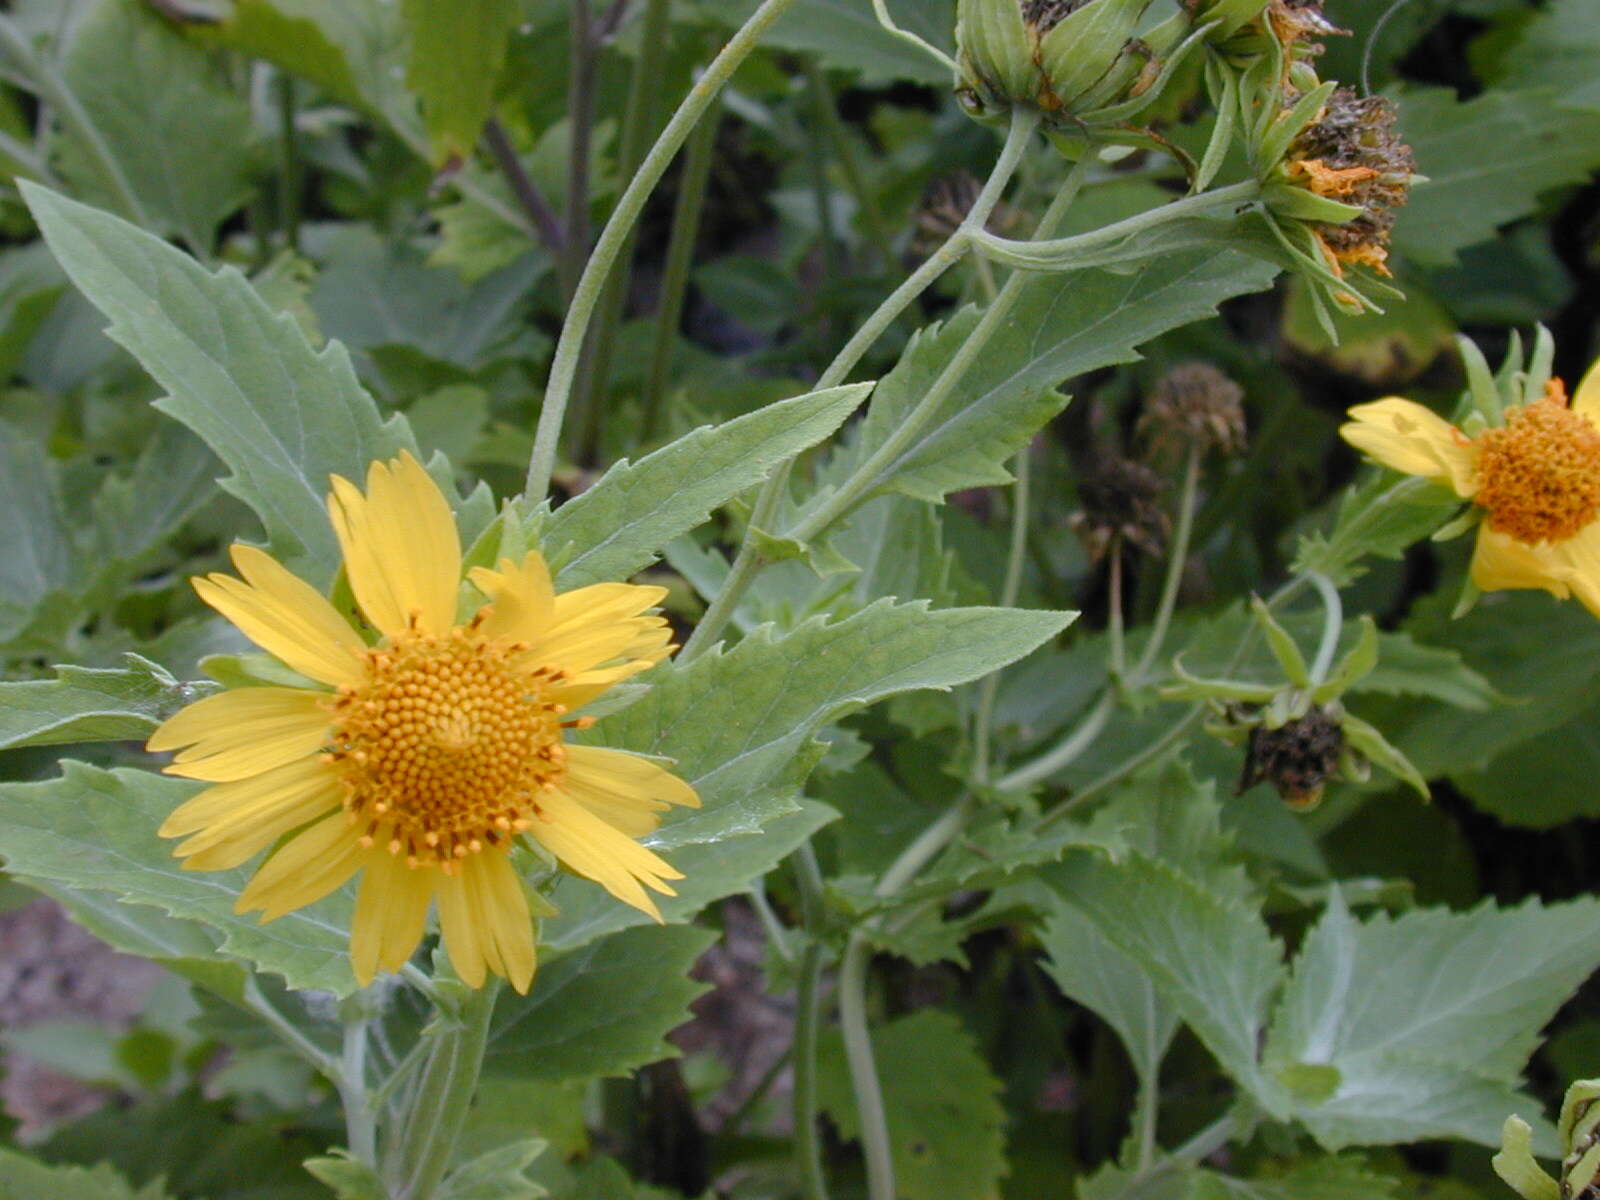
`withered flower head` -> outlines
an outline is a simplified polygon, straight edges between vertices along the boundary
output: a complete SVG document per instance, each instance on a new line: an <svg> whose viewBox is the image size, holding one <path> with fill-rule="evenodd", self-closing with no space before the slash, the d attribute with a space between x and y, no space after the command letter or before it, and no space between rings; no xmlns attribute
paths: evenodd
<svg viewBox="0 0 1600 1200"><path fill-rule="evenodd" d="M1114 542L1126 543L1152 556L1159 556L1170 531L1170 522L1160 503L1164 482L1162 476L1142 464L1120 457L1111 457L1102 462L1077 484L1082 509L1072 516L1071 525L1083 539L1092 559L1096 561L1103 558Z"/></svg>
<svg viewBox="0 0 1600 1200"><path fill-rule="evenodd" d="M1341 263L1363 264L1384 275L1394 210L1405 203L1415 168L1414 154L1395 131L1396 112L1392 104L1381 96L1361 97L1348 88L1334 90L1317 119L1306 126L1293 141L1287 156L1289 178L1315 195L1360 208L1362 212L1345 223L1313 222L1313 227L1334 268Z"/></svg>
<svg viewBox="0 0 1600 1200"><path fill-rule="evenodd" d="M1287 57L1313 57L1323 52L1323 44L1312 39L1329 36L1349 36L1349 31L1337 26L1324 15L1322 0L1272 0L1265 10L1266 23L1272 34L1284 48Z"/></svg>
<svg viewBox="0 0 1600 1200"><path fill-rule="evenodd" d="M1175 366L1160 379L1147 398L1138 428L1160 455L1191 446L1202 452L1213 447L1230 456L1244 452L1246 433L1242 388L1218 369L1206 363L1194 362Z"/></svg>
<svg viewBox="0 0 1600 1200"><path fill-rule="evenodd" d="M1269 782L1290 806L1297 809L1309 809L1319 804L1326 784L1339 767L1345 748L1345 736L1340 722L1325 706L1313 704L1304 715L1272 729L1260 723L1250 730L1244 766L1237 790L1238 795L1261 782Z"/></svg>

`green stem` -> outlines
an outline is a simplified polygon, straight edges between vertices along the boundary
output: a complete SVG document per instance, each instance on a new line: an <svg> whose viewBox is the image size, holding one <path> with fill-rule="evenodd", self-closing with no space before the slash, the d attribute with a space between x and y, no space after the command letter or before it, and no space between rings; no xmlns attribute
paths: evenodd
<svg viewBox="0 0 1600 1200"><path fill-rule="evenodd" d="M975 236L975 242L984 253L1003 263L1025 270L1047 270L1069 268L1089 251L1173 221L1199 215L1215 208L1246 203L1259 197L1260 187L1256 181L1249 180L1180 199L1093 231L1066 238L1041 241L1017 241L982 232Z"/></svg>
<svg viewBox="0 0 1600 1200"><path fill-rule="evenodd" d="M526 170L507 131L497 117L490 117L485 125L483 135L484 145L496 162L542 245L553 255L559 257L564 239L559 220L541 191ZM520 224L514 218L512 224Z"/></svg>
<svg viewBox="0 0 1600 1200"><path fill-rule="evenodd" d="M686 146L664 271L657 306L655 337L642 403L644 414L644 441L647 445L659 434L664 414L666 392L673 355L679 333L720 122L720 104L715 104L696 127Z"/></svg>
<svg viewBox="0 0 1600 1200"><path fill-rule="evenodd" d="M1073 762L1091 746L1110 719L1116 706L1116 691L1107 688L1085 719L1062 742L1037 758L1013 770L996 782L995 787L1002 791L1020 791L1042 781Z"/></svg>
<svg viewBox="0 0 1600 1200"><path fill-rule="evenodd" d="M887 7L887 0L872 0L875 15L879 23L886 31L916 47L929 55L951 70L955 74L959 74L959 67L952 58L929 43L918 35L902 29L895 22Z"/></svg>
<svg viewBox="0 0 1600 1200"><path fill-rule="evenodd" d="M870 949L863 935L858 931L851 935L844 954L838 982L839 1025L857 1110L858 1123L866 1164L869 1200L896 1200L895 1176L885 1105L877 1072L866 1012L866 978L870 957Z"/></svg>
<svg viewBox="0 0 1600 1200"><path fill-rule="evenodd" d="M1325 619L1317 652L1311 668L1311 679L1313 687L1325 682L1332 667L1342 627L1343 616L1341 600L1337 589L1325 574L1313 571L1308 573L1309 580L1317 589L1324 603Z"/></svg>
<svg viewBox="0 0 1600 1200"><path fill-rule="evenodd" d="M437 1034L393 1151L397 1154L399 1186L394 1200L432 1200L447 1171L478 1083L499 981L492 976L484 987L470 992L461 1009L458 1025Z"/></svg>
<svg viewBox="0 0 1600 1200"><path fill-rule="evenodd" d="M562 293L570 303L577 289L587 253L590 221L590 160L595 102L594 74L597 55L590 0L570 0L571 21L567 108L569 127L569 140L563 225L564 239L563 251L558 264Z"/></svg>
<svg viewBox="0 0 1600 1200"><path fill-rule="evenodd" d="M981 229L999 201L1020 160L1028 136L1014 125L1000 156L978 198L960 228L877 308L856 332L815 383L818 390L839 386L875 343L910 305L969 250L973 231ZM714 644L733 616L746 589L765 564L757 548L753 530L767 530L754 514L774 514L785 492L794 466L790 459L771 476L758 495L755 510L727 578L678 656L680 662L691 661Z"/></svg>
<svg viewBox="0 0 1600 1200"><path fill-rule="evenodd" d="M366 1080L366 1056L368 1044L368 1019L363 1018L346 1022L343 1033L342 1082L339 1089L347 1130L347 1147L352 1157L369 1165L376 1165L376 1128Z"/></svg>
<svg viewBox="0 0 1600 1200"><path fill-rule="evenodd" d="M1179 504L1177 525L1171 546L1158 606L1146 646L1130 677L1130 683L1136 685L1141 682L1159 654L1165 639L1174 611L1194 525L1201 453L1198 445L1191 445L1188 452Z"/></svg>
<svg viewBox="0 0 1600 1200"><path fill-rule="evenodd" d="M1113 536L1109 544L1108 593L1108 636L1109 644L1108 669L1113 680L1123 680L1126 668L1126 651L1124 621L1123 577L1124 573L1121 537Z"/></svg>
<svg viewBox="0 0 1600 1200"><path fill-rule="evenodd" d="M636 225L625 239L601 301L584 378L576 390L577 457L581 461L592 461L597 452L603 401L610 375L612 354L627 298L637 231ZM618 153L618 178L629 179L642 161L656 117L657 102L664 83L663 68L669 46L669 21L671 0L646 0L639 57L634 69L624 110Z"/></svg>
<svg viewBox="0 0 1600 1200"><path fill-rule="evenodd" d="M286 73L279 73L280 132L282 159L281 165L280 226L283 232L286 248L298 254L300 243L300 216L301 182L296 123L296 98L293 78Z"/></svg>
<svg viewBox="0 0 1600 1200"><path fill-rule="evenodd" d="M731 75L756 47L767 29L796 2L792 0L766 0L723 48L684 99L652 147L616 205L578 281L556 349L525 482L525 496L537 499L546 495L555 465L557 445L586 337L605 281L650 195L696 124L706 113Z"/></svg>
<svg viewBox="0 0 1600 1200"><path fill-rule="evenodd" d="M1137 1147L1137 1162L1139 1170L1147 1169L1154 1161L1157 1148L1157 1127L1159 1092L1159 1059L1153 1059L1149 1078L1141 1075L1138 1085L1138 1092L1133 1119L1134 1140Z"/></svg>
<svg viewBox="0 0 1600 1200"><path fill-rule="evenodd" d="M800 965L793 1058L795 1073L793 1103L796 1160L804 1200L828 1200L817 1121L818 1038L821 1013L820 985L825 955L821 937L823 917L822 881L813 853L799 852L793 859L807 941Z"/></svg>
<svg viewBox="0 0 1600 1200"><path fill-rule="evenodd" d="M119 163L90 117L63 77L49 64L37 55L27 37L8 16L0 15L0 50L28 80L39 99L56 110L64 124L77 135L103 181L116 198L124 214L142 227L149 228L149 217L130 184ZM197 253L207 253L211 247L194 247Z"/></svg>
<svg viewBox="0 0 1600 1200"><path fill-rule="evenodd" d="M315 1045L261 993L258 982L252 977L247 979L242 997L244 1004L266 1024L297 1054L338 1088L342 1086L342 1063Z"/></svg>
<svg viewBox="0 0 1600 1200"><path fill-rule="evenodd" d="M1026 554L1029 517L1031 465L1029 447L1024 447L1015 460L1015 485L1012 496L1012 521L1006 570L1000 601L1001 607L1014 608L1019 597ZM991 768L992 725L1001 673L994 670L980 684L975 722L973 779L979 785L988 784Z"/></svg>

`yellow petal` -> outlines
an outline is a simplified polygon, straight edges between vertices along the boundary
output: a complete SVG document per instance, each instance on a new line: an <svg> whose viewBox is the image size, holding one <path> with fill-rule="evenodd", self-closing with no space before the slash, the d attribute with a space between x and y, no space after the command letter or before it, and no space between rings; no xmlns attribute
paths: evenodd
<svg viewBox="0 0 1600 1200"><path fill-rule="evenodd" d="M330 714L323 706L326 694L285 687L245 687L222 692L190 704L157 729L146 745L155 753L183 746L165 773L214 782L240 780L315 754L330 736Z"/></svg>
<svg viewBox="0 0 1600 1200"><path fill-rule="evenodd" d="M1564 573L1574 595L1596 616L1600 618L1600 520L1586 527L1574 537L1551 547L1553 554L1561 560L1565 569Z"/></svg>
<svg viewBox="0 0 1600 1200"><path fill-rule="evenodd" d="M1570 585L1578 573L1557 549L1548 544L1532 546L1492 529L1486 523L1480 527L1470 571L1473 583L1482 591L1517 589L1544 589L1563 600L1571 594Z"/></svg>
<svg viewBox="0 0 1600 1200"><path fill-rule="evenodd" d="M261 550L236 544L230 554L244 580L218 573L192 580L201 599L224 616L261 648L307 677L332 685L356 685L364 678L362 657L365 648L358 635L323 596Z"/></svg>
<svg viewBox="0 0 1600 1200"><path fill-rule="evenodd" d="M555 597L550 635L566 633L574 626L615 622L634 617L659 604L668 594L664 587L611 583L601 583L573 590Z"/></svg>
<svg viewBox="0 0 1600 1200"><path fill-rule="evenodd" d="M461 859L459 874L440 877L437 890L440 927L451 962L464 982L475 988L483 985L486 969L508 979L519 994L528 992L536 962L531 917L523 889L506 854L493 851Z"/></svg>
<svg viewBox="0 0 1600 1200"><path fill-rule="evenodd" d="M1571 406L1574 411L1587 418L1593 424L1600 426L1600 360L1597 360L1586 373L1573 394Z"/></svg>
<svg viewBox="0 0 1600 1200"><path fill-rule="evenodd" d="M241 913L262 909L262 922L270 921L290 911L315 903L347 882L370 854L357 841L356 827L339 814L315 824L284 844L259 868L236 902L234 911Z"/></svg>
<svg viewBox="0 0 1600 1200"><path fill-rule="evenodd" d="M628 656L635 647L651 647L663 653L670 639L670 630L661 618L637 618L613 623L573 625L548 637L516 660L518 665L532 663L553 666L570 673L582 672L603 663Z"/></svg>
<svg viewBox="0 0 1600 1200"><path fill-rule="evenodd" d="M1352 407L1348 412L1352 420L1339 429L1345 440L1385 465L1406 473L1420 475L1448 485L1461 497L1470 498L1477 490L1475 475L1476 456L1470 441L1449 423L1419 404L1398 397Z"/></svg>
<svg viewBox="0 0 1600 1200"><path fill-rule="evenodd" d="M414 615L422 631L438 633L448 630L454 623L460 568L459 538L448 501L421 465L406 451L395 460L370 465L365 496L349 481L335 475L328 501L330 517L342 549L351 589L364 614L381 632L392 637L406 631Z"/></svg>
<svg viewBox="0 0 1600 1200"><path fill-rule="evenodd" d="M672 805L698 808L701 800L690 785L650 759L606 748L570 744L567 748L567 773L562 789L592 813L635 839L655 830L660 820L656 814Z"/></svg>
<svg viewBox="0 0 1600 1200"><path fill-rule="evenodd" d="M257 811L262 804L291 804L313 794L336 794L339 784L331 765L325 758L319 756L298 760L247 779L217 784L206 789L173 810L159 828L162 837L184 837L245 812Z"/></svg>
<svg viewBox="0 0 1600 1200"><path fill-rule="evenodd" d="M569 680L551 688L549 693L551 700L564 706L571 712L589 703L618 683L653 667L660 660L642 659L611 666L580 672L573 676Z"/></svg>
<svg viewBox="0 0 1600 1200"><path fill-rule="evenodd" d="M238 809L227 818L212 824L180 844L173 853L183 858L183 867L188 870L225 870L241 865L286 834L339 808L339 790L335 784L319 792L310 792L294 796L283 794L259 801L251 809Z"/></svg>
<svg viewBox="0 0 1600 1200"><path fill-rule="evenodd" d="M436 874L434 870L409 868L402 857L380 851L369 851L352 923L351 944L352 965L357 979L364 987L371 982L378 970L396 971L408 961L421 939Z"/></svg>
<svg viewBox="0 0 1600 1200"><path fill-rule="evenodd" d="M530 551L520 565L502 559L498 572L476 567L469 574L471 581L490 599L492 610L482 629L487 636L532 644L542 639L549 628L554 602L554 593L549 570L542 556Z"/></svg>
<svg viewBox="0 0 1600 1200"><path fill-rule="evenodd" d="M677 894L662 881L683 877L669 864L586 809L576 801L559 793L548 793L539 797L540 815L527 832L559 858L573 872L597 882L618 899L660 920L659 910L639 884L668 895Z"/></svg>

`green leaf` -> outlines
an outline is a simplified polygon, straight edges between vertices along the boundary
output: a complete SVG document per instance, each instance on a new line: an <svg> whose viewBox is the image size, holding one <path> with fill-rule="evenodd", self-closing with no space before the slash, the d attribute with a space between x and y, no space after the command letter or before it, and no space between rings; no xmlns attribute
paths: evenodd
<svg viewBox="0 0 1600 1200"><path fill-rule="evenodd" d="M1102 367L1138 360L1138 346L1164 332L1211 315L1223 299L1269 287L1277 269L1233 252L1175 253L1147 262L1127 275L1094 270L1037 276L1025 283L1015 309L921 434L870 482L875 490L899 490L920 499L939 501L948 490L1010 481L1003 465L1066 401L1053 390L1064 381ZM967 310L913 341L896 370L882 382L859 435L840 462L846 466L860 463L887 440L976 323L976 311ZM838 474L842 464L832 464L828 475Z"/></svg>
<svg viewBox="0 0 1600 1200"><path fill-rule="evenodd" d="M1600 9L1593 0L1556 0L1531 16L1515 41L1486 73L1496 89L1511 90L1534 89L1557 89L1560 107L1600 108L1600 87L1596 86L1594 65L1600 55Z"/></svg>
<svg viewBox="0 0 1600 1200"><path fill-rule="evenodd" d="M1147 1087L1154 1084L1160 1064L1180 1023L1176 1009L1162 996L1149 973L1105 937L1092 920L1058 897L1038 935L1048 958L1043 967L1067 997L1095 1012L1114 1029L1129 1055L1137 1074Z"/></svg>
<svg viewBox="0 0 1600 1200"><path fill-rule="evenodd" d="M1257 1063L1257 1047L1266 1023L1268 1003L1282 979L1281 950L1252 905L1219 896L1165 864L1135 852L1124 863L1110 865L1091 855L1079 855L1041 875L1093 923L1102 935L1152 976L1163 994L1231 1076L1256 1095L1270 1111L1281 1107Z"/></svg>
<svg viewBox="0 0 1600 1200"><path fill-rule="evenodd" d="M389 1190L374 1168L343 1153L337 1153L330 1156L307 1159L302 1164L307 1172L330 1188L338 1200L389 1200Z"/></svg>
<svg viewBox="0 0 1600 1200"><path fill-rule="evenodd" d="M826 67L858 72L863 83L892 83L903 79L947 88L951 83L950 71L927 53L884 31L876 21L869 0L799 0L766 36L766 44L783 49L816 54ZM955 5L953 0L894 0L889 6L900 25L943 49L951 49ZM758 0L710 0L701 7L706 16L729 29L744 21L757 6Z"/></svg>
<svg viewBox="0 0 1600 1200"><path fill-rule="evenodd" d="M908 1200L988 1200L997 1194L999 1180L1006 1175L1004 1112L997 1097L1002 1085L990 1072L972 1037L953 1014L926 1009L872 1028L872 1046L884 1097L898 1195ZM819 1045L819 1103L846 1137L859 1138L861 1128L838 1031L829 1031Z"/></svg>
<svg viewBox="0 0 1600 1200"><path fill-rule="evenodd" d="M25 182L23 192L51 248L82 292L111 319L110 336L128 349L169 393L156 406L195 430L235 473L222 485L254 509L264 523L273 553L316 584L327 584L335 572L339 553L323 506L330 474L363 481L370 461L416 447L401 417L382 421L372 400L358 384L345 349L334 341L316 353L291 315L272 312L234 267L210 274L182 253L121 220Z"/></svg>
<svg viewBox="0 0 1600 1200"><path fill-rule="evenodd" d="M542 962L528 996L504 995L496 1006L484 1068L490 1073L548 1082L618 1075L678 1053L664 1038L669 1032L689 1019L688 1005L710 986L687 977L688 970L717 936L714 932L687 926L648 926L621 931Z"/></svg>
<svg viewBox="0 0 1600 1200"><path fill-rule="evenodd" d="M403 0L402 11L412 40L406 80L421 100L423 119L432 145L436 167L454 158L470 158L491 108L497 78L505 60L507 39L522 17L522 6L515 0Z"/></svg>
<svg viewBox="0 0 1600 1200"><path fill-rule="evenodd" d="M134 654L126 654L129 667L114 669L57 666L55 680L0 682L0 750L29 745L144 739L164 719L202 695L203 687L179 683L157 665Z"/></svg>
<svg viewBox="0 0 1600 1200"><path fill-rule="evenodd" d="M527 1180L523 1170L546 1150L547 1143L541 1138L525 1138L484 1153L454 1168L441 1185L437 1194L439 1200L538 1200L548 1194L545 1189Z"/></svg>
<svg viewBox="0 0 1600 1200"><path fill-rule="evenodd" d="M63 516L54 461L34 443L0 421L0 510L8 515L0 524L0 644L10 640L25 629L48 598L72 585L79 572L71 536Z"/></svg>
<svg viewBox="0 0 1600 1200"><path fill-rule="evenodd" d="M1393 241L1406 255L1423 263L1449 265L1459 249L1493 237L1500 226L1534 212L1542 195L1555 187L1582 182L1600 161L1600 113L1558 107L1564 95L1560 88L1542 87L1512 92L1493 90L1463 102L1448 88L1409 89L1400 97L1400 125L1415 152L1419 170L1429 181L1414 185L1408 204L1398 212ZM1495 146L1494 155L1482 154L1483 146Z"/></svg>
<svg viewBox="0 0 1600 1200"><path fill-rule="evenodd" d="M79 20L62 65L63 76L123 174L153 233L181 236L198 254L210 253L217 225L247 201L253 187L255 134L248 104L228 79L219 60L191 42L139 0L97 0ZM98 207L121 210L120 198L107 184L93 153L70 127L63 131L59 146L61 172L76 196Z"/></svg>
<svg viewBox="0 0 1600 1200"><path fill-rule="evenodd" d="M663 822L652 843L664 849L756 831L769 818L794 809L793 797L822 748L813 738L823 724L891 695L919 689L947 689L971 681L1023 657L1066 628L1076 614L975 607L931 611L925 601L901 605L885 599L835 623L816 618L785 634L764 626L728 650L716 649L687 665L655 673L655 684L643 699L605 720L599 728L608 744L674 760L676 772L695 786L703 802L700 810L677 810Z"/></svg>
<svg viewBox="0 0 1600 1200"><path fill-rule="evenodd" d="M165 1200L167 1193L157 1181L137 1190L111 1167L103 1164L90 1168L75 1166L50 1166L10 1149L0 1148L0 1197L31 1200Z"/></svg>
<svg viewBox="0 0 1600 1200"><path fill-rule="evenodd" d="M1372 472L1341 496L1330 532L1302 536L1293 568L1297 573L1316 571L1327 576L1337 586L1343 587L1367 572L1359 562L1368 555L1396 561L1414 544L1432 534L1460 508L1462 502L1447 489L1419 476L1396 477L1394 472L1383 470Z"/></svg>
<svg viewBox="0 0 1600 1200"><path fill-rule="evenodd" d="M1396 1143L1451 1135L1498 1147L1502 1121L1518 1104L1513 1089L1545 1023L1600 963L1600 901L1589 899L1545 906L1531 900L1512 910L1486 904L1468 912L1416 910L1394 919L1382 913L1358 923L1335 889L1322 919L1307 939L1276 1013L1265 1053L1269 1064L1328 1064L1340 1073L1340 1088L1322 1104L1302 1106L1296 1115L1326 1145Z"/></svg>
<svg viewBox="0 0 1600 1200"><path fill-rule="evenodd" d="M132 572L140 571L150 558L162 552L168 539L204 504L215 496L218 462L207 447L185 429L163 421L127 474L108 478L92 499L92 561L96 569L90 589L97 598L122 587Z"/></svg>
<svg viewBox="0 0 1600 1200"><path fill-rule="evenodd" d="M763 479L781 463L828 437L859 405L874 385L855 384L797 396L717 426L696 429L634 463L622 459L591 487L556 510L547 523L542 539L554 560L562 563L557 580L564 589L628 576L651 564L664 544L701 524L714 510Z"/></svg>
<svg viewBox="0 0 1600 1200"><path fill-rule="evenodd" d="M136 770L107 771L68 761L60 777L45 782L0 784L0 852L12 874L70 888L109 892L131 904L152 906L172 916L198 921L222 934L220 950L255 963L259 969L282 975L292 988L319 988L345 996L356 989L349 961L350 895L345 892L264 925L233 912L234 901L254 869L249 866L218 872L184 871L172 854L173 842L159 837L155 830L170 811L204 786Z"/></svg>

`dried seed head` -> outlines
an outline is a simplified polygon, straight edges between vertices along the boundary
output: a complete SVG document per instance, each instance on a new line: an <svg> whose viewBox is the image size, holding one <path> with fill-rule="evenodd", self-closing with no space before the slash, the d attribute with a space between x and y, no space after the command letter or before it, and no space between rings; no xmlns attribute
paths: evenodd
<svg viewBox="0 0 1600 1200"><path fill-rule="evenodd" d="M1178 365L1161 378L1147 398L1138 428L1159 454L1191 446L1202 452L1213 447L1230 456L1244 452L1246 435L1242 387L1209 364L1196 362Z"/></svg>
<svg viewBox="0 0 1600 1200"><path fill-rule="evenodd" d="M1336 25L1325 16L1321 0L1272 0L1266 10L1266 21L1273 34L1284 48L1288 58L1300 57L1305 58L1319 55L1325 50L1321 43L1312 39L1329 36L1349 36L1349 32Z"/></svg>
<svg viewBox="0 0 1600 1200"><path fill-rule="evenodd" d="M1243 770L1237 791L1241 794L1259 782L1269 782L1290 806L1299 810L1310 810L1320 802L1326 783L1338 767L1346 743L1339 720L1322 705L1313 705L1302 717L1288 721L1276 729L1258 725L1251 729Z"/></svg>
<svg viewBox="0 0 1600 1200"><path fill-rule="evenodd" d="M1361 264L1387 274L1385 263L1394 209L1405 203L1415 168L1414 154L1395 131L1396 112L1392 104L1382 97L1361 97L1348 88L1333 92L1318 119L1302 130L1288 152L1290 177L1316 195L1362 208L1361 214L1342 224L1313 222L1315 230L1334 261Z"/></svg>
<svg viewBox="0 0 1600 1200"><path fill-rule="evenodd" d="M1170 522L1160 503L1164 482L1162 476L1142 464L1120 457L1113 457L1103 461L1077 484L1082 509L1072 517L1071 524L1083 539L1092 559L1098 562L1116 540L1125 543L1153 556L1161 554L1170 530Z"/></svg>

